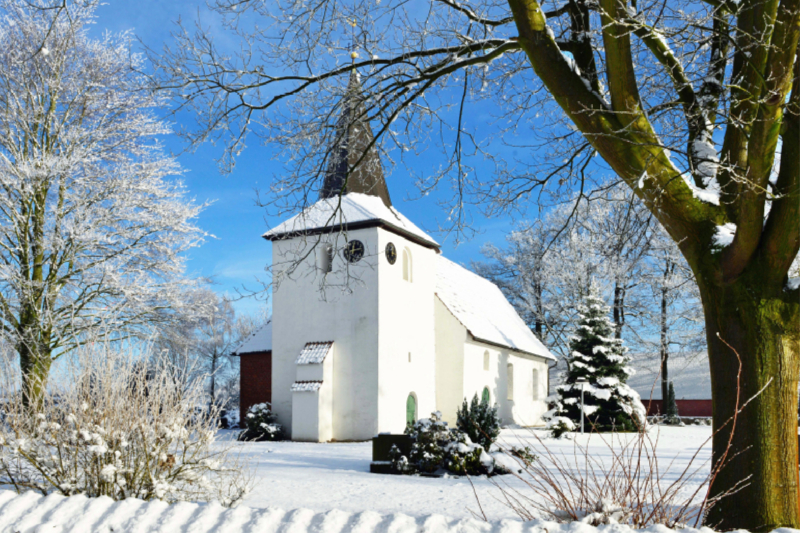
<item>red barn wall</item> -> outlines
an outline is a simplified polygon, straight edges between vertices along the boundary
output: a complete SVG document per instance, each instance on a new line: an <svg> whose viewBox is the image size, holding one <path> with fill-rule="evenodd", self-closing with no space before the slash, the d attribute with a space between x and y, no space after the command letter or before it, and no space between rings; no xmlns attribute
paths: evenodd
<svg viewBox="0 0 800 533"><path fill-rule="evenodd" d="M712 400L708 400L676 400L679 416L690 417L712 417ZM662 400L642 400L647 410L648 415L656 415L662 413Z"/></svg>
<svg viewBox="0 0 800 533"><path fill-rule="evenodd" d="M272 401L271 391L272 385L272 353L270 351L240 354L240 409L241 425L245 420L245 415L249 407L255 404Z"/></svg>

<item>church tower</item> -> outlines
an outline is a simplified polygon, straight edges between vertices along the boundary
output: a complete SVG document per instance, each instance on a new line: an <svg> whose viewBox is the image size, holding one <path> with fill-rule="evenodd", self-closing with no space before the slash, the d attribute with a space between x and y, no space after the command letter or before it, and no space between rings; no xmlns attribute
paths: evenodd
<svg viewBox="0 0 800 533"><path fill-rule="evenodd" d="M393 207L368 119L368 110L356 71L352 72L343 98L318 202L263 235L273 243L272 405L281 423L290 428L293 441L366 440L382 432L402 433L408 419L429 415L436 408L434 307L436 270L435 262L440 246Z"/></svg>
<svg viewBox="0 0 800 533"><path fill-rule="evenodd" d="M367 119L368 115L357 71L352 70L346 92L342 104L343 110L337 125L333 144L328 153L329 163L320 195L320 199L331 198L350 193L360 193L379 197L387 208L392 206L377 148L372 144L374 139L373 134Z"/></svg>

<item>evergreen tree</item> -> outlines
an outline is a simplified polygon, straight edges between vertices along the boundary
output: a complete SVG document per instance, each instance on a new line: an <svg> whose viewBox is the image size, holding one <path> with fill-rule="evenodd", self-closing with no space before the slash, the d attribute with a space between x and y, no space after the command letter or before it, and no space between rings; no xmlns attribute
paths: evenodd
<svg viewBox="0 0 800 533"><path fill-rule="evenodd" d="M568 359L568 369L565 382L556 388L557 394L553 397L554 407L545 416L554 432L559 433L578 426L581 418L581 390L584 389L584 423L586 428L601 431L635 431L646 419L646 413L638 394L625 383L633 371L628 365L629 357L621 339L614 338L614 326L609 318L609 308L601 298L597 286L592 282L589 293L579 307L579 321L574 335L570 339L570 355ZM584 384L578 383L580 378L586 379Z"/></svg>
<svg viewBox="0 0 800 533"><path fill-rule="evenodd" d="M664 410L665 420L667 424L680 424L679 412L678 411L673 383L670 380L668 388L668 393L667 397L664 401Z"/></svg>
<svg viewBox="0 0 800 533"><path fill-rule="evenodd" d="M469 404L465 398L461 407L457 412L457 428L468 436L472 442L479 444L488 452L500 433L500 421L496 406L491 406L486 398L479 400L477 392Z"/></svg>

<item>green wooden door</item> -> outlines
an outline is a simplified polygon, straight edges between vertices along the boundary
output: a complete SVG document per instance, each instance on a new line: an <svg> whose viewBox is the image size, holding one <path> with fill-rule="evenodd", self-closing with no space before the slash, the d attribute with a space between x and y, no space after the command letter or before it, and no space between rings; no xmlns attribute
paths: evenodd
<svg viewBox="0 0 800 533"><path fill-rule="evenodd" d="M482 394L482 403L489 404L490 402L490 392L488 388L488 387L483 389Z"/></svg>
<svg viewBox="0 0 800 533"><path fill-rule="evenodd" d="M416 405L416 399L413 394L410 394L407 399L406 412L406 416L407 424L411 424L413 425L416 421L416 414L417 410Z"/></svg>

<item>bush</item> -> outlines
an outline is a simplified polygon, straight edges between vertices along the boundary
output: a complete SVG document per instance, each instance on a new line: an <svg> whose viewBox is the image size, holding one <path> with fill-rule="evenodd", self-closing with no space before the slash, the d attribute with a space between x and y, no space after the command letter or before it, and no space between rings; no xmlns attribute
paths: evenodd
<svg viewBox="0 0 800 533"><path fill-rule="evenodd" d="M482 446L473 443L465 433L449 428L446 422L442 421L440 412L434 412L429 419L421 419L407 428L406 433L415 439L408 457L403 456L397 447L393 446L390 454L394 471L400 474L433 473L449 472L460 475L487 475L505 473L505 470L497 468L494 458L486 452Z"/></svg>
<svg viewBox="0 0 800 533"><path fill-rule="evenodd" d="M551 436L554 438L561 438L566 434L575 430L576 426L569 418L555 416L547 420L547 429L551 430Z"/></svg>
<svg viewBox="0 0 800 533"><path fill-rule="evenodd" d="M461 407L457 412L457 428L462 432L469 436L472 442L479 444L486 450L490 450L492 445L496 440L500 433L500 422L496 407L490 406L486 399L479 400L476 393L470 403L465 398Z"/></svg>
<svg viewBox="0 0 800 533"><path fill-rule="evenodd" d="M102 346L80 353L65 370L65 387L52 386L35 412L24 405L19 387L8 383L2 384L2 397L8 398L4 419L0 427L0 485L9 485L19 492L32 489L44 494L58 492L65 496L80 494L90 497L107 496L117 500L133 497L145 500L186 501L216 501L229 506L237 504L247 492L249 483L240 463L230 454L231 446L215 442L218 414L217 409L196 409L205 402L204 377L186 381L167 362L160 362L148 369L145 365L131 363L132 356Z"/></svg>
<svg viewBox="0 0 800 533"><path fill-rule="evenodd" d="M282 440L286 437L282 426L276 423L277 417L271 410L271 404L266 402L251 406L248 410L245 416L245 421L246 429L239 434L238 440L243 441L273 441Z"/></svg>

